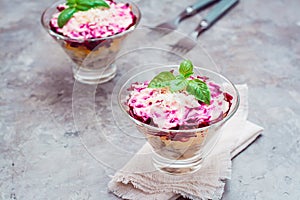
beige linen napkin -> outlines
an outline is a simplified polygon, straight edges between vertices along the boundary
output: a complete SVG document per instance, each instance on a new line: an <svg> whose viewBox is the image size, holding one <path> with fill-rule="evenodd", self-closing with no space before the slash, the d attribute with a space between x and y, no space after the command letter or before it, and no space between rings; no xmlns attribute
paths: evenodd
<svg viewBox="0 0 300 200"><path fill-rule="evenodd" d="M207 158L205 158L201 168L196 173L178 176L174 176L162 173L156 170L152 164L150 147L147 142L134 157L120 170L114 175L108 185L109 190L118 196L125 199L140 200L140 199L153 200L175 199L179 195L197 200L221 198L224 190L225 180L230 178L231 174L231 159L253 142L261 133L263 129L259 126L247 121L248 107L247 95L248 91L247 85L237 85L241 99L240 107L237 112L222 128L222 135L219 140L217 145Z"/></svg>

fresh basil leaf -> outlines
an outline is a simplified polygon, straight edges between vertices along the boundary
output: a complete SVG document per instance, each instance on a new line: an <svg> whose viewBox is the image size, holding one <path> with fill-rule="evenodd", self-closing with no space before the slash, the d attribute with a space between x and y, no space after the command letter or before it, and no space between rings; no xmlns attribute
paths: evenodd
<svg viewBox="0 0 300 200"><path fill-rule="evenodd" d="M170 91L172 92L176 92L182 90L183 90L187 87L188 81L185 79L174 79L176 80L171 80L170 83L169 88L170 86Z"/></svg>
<svg viewBox="0 0 300 200"><path fill-rule="evenodd" d="M69 8L68 8L62 11L58 17L58 26L61 28L66 24L77 10L75 9L77 8L71 7Z"/></svg>
<svg viewBox="0 0 300 200"><path fill-rule="evenodd" d="M168 86L170 81L175 79L175 75L174 77L173 73L169 72L162 72L160 73L153 78L150 82L148 86L150 88L159 88Z"/></svg>
<svg viewBox="0 0 300 200"><path fill-rule="evenodd" d="M95 1L91 0L77 0L77 4L83 6L85 6L91 8L95 6Z"/></svg>
<svg viewBox="0 0 300 200"><path fill-rule="evenodd" d="M203 102L208 105L210 104L210 97L211 99L210 91L206 83L198 79L194 79L192 80L188 80L188 84L186 89L188 93L195 96L199 101Z"/></svg>
<svg viewBox="0 0 300 200"><path fill-rule="evenodd" d="M181 74L178 75L174 78L182 80L187 79Z"/></svg>
<svg viewBox="0 0 300 200"><path fill-rule="evenodd" d="M67 2L66 5L68 5L70 7L75 7L75 3L71 3Z"/></svg>
<svg viewBox="0 0 300 200"><path fill-rule="evenodd" d="M193 65L191 61L189 60L183 60L185 61L181 62L179 69L179 73L185 77L186 78L190 77L193 73Z"/></svg>
<svg viewBox="0 0 300 200"><path fill-rule="evenodd" d="M97 6L102 6L103 7L110 8L109 3L108 5L105 1L101 0L94 0L94 5Z"/></svg>
<svg viewBox="0 0 300 200"><path fill-rule="evenodd" d="M72 5L76 4L76 0L67 0L67 3L65 4L69 5L72 4Z"/></svg>
<svg viewBox="0 0 300 200"><path fill-rule="evenodd" d="M91 7L92 9L92 7L84 5L78 4L77 3L76 8L77 10L82 11L86 11L90 9Z"/></svg>

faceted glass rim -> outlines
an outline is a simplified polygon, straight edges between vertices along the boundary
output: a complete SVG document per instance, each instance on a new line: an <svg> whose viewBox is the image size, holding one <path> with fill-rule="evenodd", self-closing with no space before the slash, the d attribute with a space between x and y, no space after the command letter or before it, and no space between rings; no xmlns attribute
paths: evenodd
<svg viewBox="0 0 300 200"><path fill-rule="evenodd" d="M133 31L138 25L141 19L141 12L138 6L134 3L132 1L126 0L126 3L128 3L133 7L133 13L135 14L136 18L135 24L125 31L121 33L106 37L99 38L83 39L76 39L65 36L57 33L51 30L49 26L50 19L46 19L45 15L46 15L47 11L48 13L51 9L55 9L59 4L61 4L65 2L65 0L60 0L55 2L46 8L43 12L41 16L41 23L44 28L50 35L62 40L74 42L80 42L78 43L87 42L92 42L105 40L117 38L125 35ZM136 12L134 12L135 9Z"/></svg>
<svg viewBox="0 0 300 200"><path fill-rule="evenodd" d="M141 122L130 115L128 113L125 109L121 97L121 91L128 88L124 87L134 78L148 71L150 71L161 68L165 68L178 67L178 65L165 65L167 66L163 66L150 68L146 70L141 71L132 76L123 84L118 93L118 103L121 108L123 112L125 112L128 117L138 125L145 127L148 129L153 129L151 130L160 132L179 133L183 133L200 132L208 129L214 126L218 126L221 125L230 119L236 112L240 104L240 96L238 91L235 85L227 78L219 73L216 72L211 70L199 67L194 66L194 69L200 71L205 71L207 72L218 76L229 84L233 89L236 95L236 99L235 102L234 107L231 108L227 116L226 115L223 119L213 123L207 126L199 128L183 130L175 130L165 129L154 126Z"/></svg>

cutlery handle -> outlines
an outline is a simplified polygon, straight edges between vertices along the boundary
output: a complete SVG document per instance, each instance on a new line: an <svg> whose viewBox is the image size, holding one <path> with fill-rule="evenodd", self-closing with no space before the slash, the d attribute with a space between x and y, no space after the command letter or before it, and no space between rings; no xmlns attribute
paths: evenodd
<svg viewBox="0 0 300 200"><path fill-rule="evenodd" d="M205 22L207 23L206 26L207 24L206 28L208 28L210 26L215 22L224 14L240 0L222 0L213 7L211 11L207 14L205 18L204 18L202 23Z"/></svg>
<svg viewBox="0 0 300 200"><path fill-rule="evenodd" d="M217 0L201 0L192 5L187 8L187 10L189 9L193 10L191 12L197 13L195 12L199 11L212 3L216 1L219 1Z"/></svg>
<svg viewBox="0 0 300 200"><path fill-rule="evenodd" d="M194 4L189 6L180 14L181 18L181 20L194 15L207 6L213 3L214 2L219 1L217 0L201 0L199 1Z"/></svg>
<svg viewBox="0 0 300 200"><path fill-rule="evenodd" d="M191 34L190 34L193 39L196 40L200 34L206 30L223 15L227 11L237 3L238 3L239 0L222 0L216 4L209 12L206 17L205 17Z"/></svg>

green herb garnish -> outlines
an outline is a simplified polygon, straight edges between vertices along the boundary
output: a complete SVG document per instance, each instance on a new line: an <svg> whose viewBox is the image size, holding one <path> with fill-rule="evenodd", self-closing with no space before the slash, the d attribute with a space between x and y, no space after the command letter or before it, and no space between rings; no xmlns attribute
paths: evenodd
<svg viewBox="0 0 300 200"><path fill-rule="evenodd" d="M189 60L185 60L180 64L179 71L179 75L175 76L172 72L166 71L160 73L153 78L150 82L148 86L150 88L158 88L169 87L169 88L171 92L175 92L183 90L186 90L189 94L194 95L196 99L208 105L210 104L210 97L211 99L210 91L206 83L203 81L199 79L187 79L194 73L193 70L193 65L191 61Z"/></svg>
<svg viewBox="0 0 300 200"><path fill-rule="evenodd" d="M62 11L58 17L58 26L61 28L70 20L74 13L78 12L79 11L86 11L92 8L97 7L104 7L109 8L110 6L103 0L67 0L66 6L67 4L68 8Z"/></svg>

